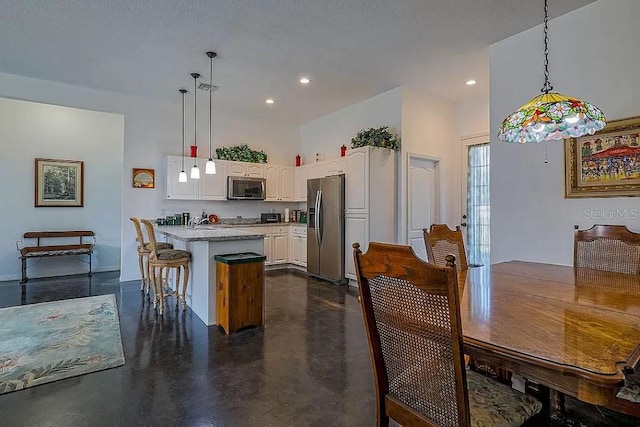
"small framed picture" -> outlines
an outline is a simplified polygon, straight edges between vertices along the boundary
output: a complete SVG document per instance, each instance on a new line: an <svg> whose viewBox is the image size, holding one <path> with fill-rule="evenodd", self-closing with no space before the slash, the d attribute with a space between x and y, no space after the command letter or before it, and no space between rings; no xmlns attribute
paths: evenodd
<svg viewBox="0 0 640 427"><path fill-rule="evenodd" d="M83 207L83 161L35 158L35 207Z"/></svg>
<svg viewBox="0 0 640 427"><path fill-rule="evenodd" d="M151 188L155 188L155 170L153 169L133 168L132 179L132 186L135 188L145 188L149 189Z"/></svg>

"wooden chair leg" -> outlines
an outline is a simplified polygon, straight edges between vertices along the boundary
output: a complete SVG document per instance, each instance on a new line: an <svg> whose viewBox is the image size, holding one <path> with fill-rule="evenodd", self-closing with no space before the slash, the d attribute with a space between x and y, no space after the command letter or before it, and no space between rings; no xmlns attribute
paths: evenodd
<svg viewBox="0 0 640 427"><path fill-rule="evenodd" d="M179 299L180 277L180 266L176 266L178 267L175 267L175 276L173 293L175 297L175 303L176 307L177 307L179 303Z"/></svg>
<svg viewBox="0 0 640 427"><path fill-rule="evenodd" d="M183 267L184 270L183 275L182 298L182 304L184 310L186 307L186 294L187 286L189 278L189 265L187 262Z"/></svg>
<svg viewBox="0 0 640 427"><path fill-rule="evenodd" d="M138 255L139 267L141 278L141 291L144 291L145 287L145 281L144 264L143 255L139 253ZM148 291L148 286L147 289Z"/></svg>
<svg viewBox="0 0 640 427"><path fill-rule="evenodd" d="M153 302L154 308L157 308L158 298L158 293L156 285L155 268L150 264L152 263L148 263L147 268L148 275L148 279L153 289Z"/></svg>

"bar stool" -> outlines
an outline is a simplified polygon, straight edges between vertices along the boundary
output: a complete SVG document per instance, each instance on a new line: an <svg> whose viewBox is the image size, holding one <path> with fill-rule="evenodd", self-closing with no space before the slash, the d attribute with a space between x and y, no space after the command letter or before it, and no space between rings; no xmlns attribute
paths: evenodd
<svg viewBox="0 0 640 427"><path fill-rule="evenodd" d="M144 237L139 218L135 217L130 218L134 225L136 230L136 242L138 242L137 250L138 254L138 260L141 277L141 291L145 290L145 283L146 285L146 293L149 294L150 282L147 274L148 270L148 257L151 252L148 246L148 243L145 244ZM157 249L160 250L172 249L173 245L169 243L159 242L157 244ZM147 266L145 269L145 257L147 260Z"/></svg>
<svg viewBox="0 0 640 427"><path fill-rule="evenodd" d="M184 309L186 306L186 292L189 275L189 264L191 257L191 253L187 251L172 249L158 250L153 225L149 220L141 219L147 231L149 242L148 246L151 251L148 257L149 276L153 284L154 294L154 307L158 308L160 314L163 315L164 301L168 296L174 296L176 300L176 307L180 298ZM174 287L174 291L166 292L163 288L162 275L162 268L176 268ZM183 284L181 292L179 291L180 273L180 266L183 270ZM156 273L160 268L160 276Z"/></svg>

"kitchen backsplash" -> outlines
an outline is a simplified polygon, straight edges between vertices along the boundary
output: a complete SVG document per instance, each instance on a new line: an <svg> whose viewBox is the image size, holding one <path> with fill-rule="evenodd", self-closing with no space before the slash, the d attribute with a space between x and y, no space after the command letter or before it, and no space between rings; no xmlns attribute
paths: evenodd
<svg viewBox="0 0 640 427"><path fill-rule="evenodd" d="M146 215L150 217L164 217L185 212L189 212L192 217L197 216L201 216L203 209L207 215L215 214L221 219L232 219L236 220L255 219L259 222L260 214L273 212L282 214L283 218L285 208L289 208L290 212L294 209L304 209L307 203L291 203L275 202L253 201L207 201L171 200L165 200L161 209L157 212L150 212Z"/></svg>

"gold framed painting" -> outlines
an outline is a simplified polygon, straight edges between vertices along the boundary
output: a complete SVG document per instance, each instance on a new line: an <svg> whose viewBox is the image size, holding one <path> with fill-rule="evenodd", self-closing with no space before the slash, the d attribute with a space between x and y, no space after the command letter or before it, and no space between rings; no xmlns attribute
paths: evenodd
<svg viewBox="0 0 640 427"><path fill-rule="evenodd" d="M84 188L83 181L83 161L35 158L35 207L83 207L83 192Z"/></svg>
<svg viewBox="0 0 640 427"><path fill-rule="evenodd" d="M604 129L592 135L565 140L565 198L606 197L640 196L640 116L609 122Z"/></svg>
<svg viewBox="0 0 640 427"><path fill-rule="evenodd" d="M155 170L153 169L133 168L132 177L132 186L135 188L155 188Z"/></svg>

